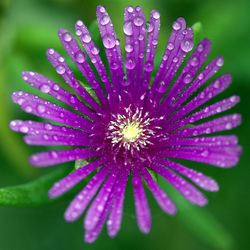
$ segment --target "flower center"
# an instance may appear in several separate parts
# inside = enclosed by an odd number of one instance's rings
[[[140,128],[140,124],[137,122],[131,122],[133,123],[129,123],[122,129],[121,134],[122,134],[124,138],[123,140],[125,140],[131,142],[135,142],[140,136],[143,130],[144,129]]]

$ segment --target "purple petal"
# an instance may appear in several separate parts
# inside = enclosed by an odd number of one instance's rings
[[[75,78],[72,71],[66,63],[63,57],[53,49],[48,49],[47,52],[47,57],[50,62],[56,70],[58,74],[62,76],[66,83],[68,83],[70,87],[84,99],[90,106],[94,108],[96,112],[101,112],[102,110],[98,103],[95,100]]]
[[[102,158],[100,158],[84,166],[79,168],[73,172],[62,179],[53,184],[52,188],[49,191],[49,196],[52,198],[58,197],[73,187],[87,176],[96,169],[103,164],[104,164],[105,160]]]
[[[92,119],[96,121],[98,117],[94,111],[93,111],[81,101],[78,99],[76,95],[71,94],[67,91],[62,88],[56,83],[50,79],[38,73],[32,72],[22,72],[22,78],[29,84],[33,87],[34,87],[40,90],[41,92],[46,93],[67,104],[72,107],[76,110],[78,110],[86,115]]]
[[[17,91],[19,92],[14,92],[12,95],[12,99],[15,103],[19,104],[24,111],[28,113],[31,113],[37,116],[57,122],[67,125],[82,129],[86,131],[90,131],[90,130],[93,125],[93,123],[82,116],[79,115],[48,101],[47,101],[43,99],[38,96],[28,93],[21,91]]]
[[[108,222],[107,220],[108,233],[110,237],[115,237],[118,232],[120,229],[122,218],[123,210],[123,206],[125,193],[127,181],[129,173],[129,171],[122,171],[121,175],[117,181],[117,186],[114,192],[114,199],[113,197],[111,212],[110,211]]]
[[[154,180],[147,170],[144,167],[142,170],[142,174],[149,187],[158,203],[161,208],[167,213],[171,215],[174,215],[176,212],[176,207],[174,203],[172,201],[158,185]]]
[[[137,223],[141,232],[145,233],[149,233],[151,226],[151,216],[150,209],[148,205],[145,192],[143,186],[142,180],[140,175],[136,169],[132,169],[132,181],[134,194],[135,204],[136,213]]]
[[[65,212],[64,217],[66,221],[73,221],[77,219],[84,211],[89,203],[96,193],[98,189],[106,177],[110,169],[108,166],[104,165],[97,173],[88,183],[83,189],[80,193],[77,194],[68,207]]]
[[[99,48],[94,44],[93,40],[92,40],[88,30],[84,24],[80,19],[76,23],[75,27],[76,35],[78,36],[81,43],[84,49],[88,55],[91,61],[94,65],[96,69],[99,74],[102,81],[107,92],[107,93],[111,93],[112,92],[111,88],[111,84],[107,73],[99,54]],[[107,16],[106,19],[108,18]]]
[[[119,40],[117,38],[110,18],[104,6],[97,6],[96,13],[100,32],[107,57],[110,71],[111,74],[112,84],[114,88],[119,88],[119,84],[123,84],[124,78],[123,64],[121,52],[119,44],[120,44]]]
[[[203,206],[207,204],[207,200],[205,196],[197,189],[192,185],[179,176],[169,170],[158,164],[152,164],[148,167],[150,168],[162,176],[180,192],[186,199],[195,204],[199,206]]]
[[[80,159],[86,159],[92,157],[97,157],[101,154],[97,152],[97,151],[93,149],[81,148],[74,148],[76,149],[67,150],[55,151],[55,150],[47,152],[42,152],[34,154],[30,157],[30,163],[35,166],[38,167],[44,167],[58,164],[66,162],[73,161]]]
[[[113,168],[108,178],[95,199],[88,210],[86,216],[85,215],[84,225],[86,230],[89,231],[93,230],[97,225],[97,224],[100,219],[100,218],[108,200],[109,200],[118,175],[117,170],[116,168]]]
[[[214,179],[211,178],[206,176],[200,172],[194,170],[186,167],[178,163],[164,159],[159,159],[158,162],[163,165],[168,167],[181,174],[189,179],[197,185],[203,189],[212,192],[214,192],[219,190],[219,187],[217,183]]]

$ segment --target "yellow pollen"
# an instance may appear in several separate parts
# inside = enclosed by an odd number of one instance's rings
[[[130,123],[124,127],[121,132],[125,140],[132,142],[136,141],[140,136],[142,131],[142,130],[138,125],[140,124],[136,123]]]

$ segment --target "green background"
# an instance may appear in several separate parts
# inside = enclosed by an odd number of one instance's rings
[[[0,206],[0,250],[40,250],[51,249],[55,250],[102,249],[113,250],[117,249],[128,250],[138,249],[151,250],[167,249],[172,250],[238,249],[242,250],[249,249],[249,210],[250,206],[249,197],[249,134],[250,59],[250,34],[249,30],[250,18],[250,4],[248,0],[209,1],[193,0],[167,0],[121,1],[108,0],[104,1],[88,0],[0,0],[0,154],[0,187],[22,184],[35,179],[52,171],[61,166],[56,166],[49,169],[35,169],[27,163],[27,159],[31,153],[42,148],[26,146],[22,140],[22,135],[13,132],[8,129],[8,124],[11,119],[31,119],[31,116],[24,113],[16,105],[11,102],[10,95],[15,90],[22,90],[31,91],[21,78],[19,73],[24,70],[32,70],[48,76],[62,83],[46,59],[45,52],[47,48],[52,47],[65,54],[57,36],[57,27],[62,27],[74,33],[74,24],[76,20],[81,19],[88,25],[95,19],[95,9],[98,4],[105,5],[113,21],[114,27],[123,47],[124,43],[122,31],[123,10],[126,5],[142,6],[148,19],[151,8],[161,11],[161,30],[158,51],[159,56],[165,47],[172,22],[179,16],[185,17],[188,26],[198,21],[203,23],[203,35],[211,40],[213,47],[210,59],[218,55],[223,55],[225,59],[225,64],[220,73],[230,72],[233,77],[233,83],[225,93],[221,94],[219,99],[234,94],[241,95],[241,102],[232,110],[243,114],[243,124],[233,132],[239,136],[244,149],[240,162],[237,167],[225,170],[209,166],[188,162],[188,166],[201,170],[206,174],[215,178],[221,187],[219,193],[207,193],[210,202],[206,208],[198,208],[181,201],[179,212],[174,218],[164,214],[156,204],[152,197],[148,195],[153,217],[152,232],[148,235],[144,235],[139,232],[134,215],[133,200],[131,186],[127,191],[122,229],[115,239],[110,239],[106,234],[106,228],[96,242],[90,245],[83,242],[82,216],[76,223],[66,223],[63,219],[63,212],[70,200],[70,195],[56,202],[41,206],[16,208]],[[72,163],[63,167],[72,167]]]

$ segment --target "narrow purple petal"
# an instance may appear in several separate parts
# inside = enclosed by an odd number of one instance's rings
[[[101,58],[99,54],[99,48],[96,46],[91,38],[89,31],[81,20],[76,21],[75,30],[77,36],[78,36],[81,43],[84,49],[88,55],[91,61],[94,65],[96,69],[99,74],[102,81],[107,92],[107,93],[111,93],[112,92],[111,88],[111,84],[107,73]],[[105,17],[103,21],[103,22],[108,19],[109,19],[109,17]]]
[[[214,192],[219,190],[219,187],[217,183],[214,179],[211,178],[206,176],[200,172],[194,170],[186,167],[178,163],[165,159],[158,159],[157,161],[161,164],[168,167],[181,174],[189,179],[197,185],[203,189],[212,192]]]
[[[84,166],[79,168],[73,172],[62,179],[53,184],[52,188],[49,191],[49,196],[52,198],[58,197],[59,196],[66,192],[73,187],[87,176],[92,172],[98,168],[100,166],[105,163],[105,160],[102,158],[100,158]]]
[[[53,151],[46,152],[42,152],[34,154],[30,157],[30,163],[35,166],[38,167],[45,167],[62,163],[66,162],[73,161],[80,159],[86,159],[92,157],[97,157],[101,154],[97,152],[97,151],[93,149],[81,148],[76,148],[74,149],[57,151],[53,150]]]
[[[64,58],[58,53],[53,49],[48,49],[47,52],[47,57],[50,62],[52,65],[56,70],[58,74],[62,76],[66,83],[87,102],[91,107],[95,109],[96,112],[101,112],[102,110],[100,106],[95,100],[75,78],[72,71],[66,63]]]
[[[231,114],[233,115],[228,115],[223,117],[217,118],[207,122],[189,128],[185,128],[181,130],[177,130],[177,131],[171,134],[172,136],[185,137],[197,136],[203,134],[209,134],[226,130],[230,130],[240,125],[241,123],[241,115],[239,114]]]
[[[189,58],[183,69],[180,74],[173,86],[167,94],[162,104],[162,106],[166,106],[164,105],[170,106],[175,100],[178,96],[183,90],[186,86],[188,84],[192,81],[193,78],[196,74],[207,58],[211,49],[211,44],[209,40],[207,39],[203,39],[197,46],[195,50]]]
[[[109,166],[104,165],[97,173],[88,183],[83,189],[80,193],[77,194],[68,207],[65,212],[64,217],[66,221],[73,221],[77,219],[84,211],[89,203],[96,193],[98,189],[103,182],[110,170]]]
[[[196,78],[181,95],[174,104],[174,109],[176,109],[178,107],[185,101],[198,89],[210,78],[223,66],[224,61],[223,57],[220,56],[216,58],[209,64],[198,74]],[[204,50],[204,46],[199,45],[197,49],[202,50]]]
[[[122,218],[123,210],[123,206],[125,193],[127,181],[129,173],[129,171],[124,170],[126,171],[122,171],[121,176],[117,180],[117,184],[115,185],[119,186],[115,188],[113,201],[112,202],[112,206],[111,211],[109,215],[109,220],[108,218],[107,223],[108,233],[110,237],[115,237],[118,232],[120,229]]]
[[[132,181],[134,194],[135,204],[136,213],[137,223],[141,232],[145,233],[149,233],[151,226],[151,215],[146,196],[141,177],[137,169],[132,169]]]
[[[152,164],[148,167],[150,168],[162,176],[171,184],[188,200],[196,205],[200,206],[204,206],[207,204],[207,200],[205,196],[197,189],[192,185],[182,178],[169,170],[163,167],[162,165],[158,164]]]
[[[102,215],[102,213],[105,207],[107,202],[110,198],[112,191],[114,185],[118,176],[118,172],[116,168],[113,168],[108,178],[102,187],[100,191],[88,210],[85,217],[84,221],[84,225],[86,230],[89,231],[93,230],[96,226]]]
[[[146,55],[144,67],[143,85],[144,89],[148,89],[149,84],[152,70],[153,70],[154,66],[154,59],[155,55],[156,47],[158,43],[158,39],[160,28],[160,14],[157,10],[152,10],[150,14],[150,19],[147,31],[147,36]]]
[[[82,129],[86,131],[90,131],[90,130],[93,125],[93,123],[82,116],[79,115],[48,101],[47,101],[43,99],[38,96],[28,93],[21,91],[17,91],[19,92],[14,92],[12,95],[12,99],[15,103],[19,104],[24,111],[28,113],[31,113],[37,116],[67,125]]]
[[[176,207],[174,203],[173,202],[157,184],[149,173],[147,169],[143,168],[141,172],[150,189],[159,205],[163,210],[165,212],[171,215],[174,215],[176,212]]]
[[[97,6],[96,12],[99,28],[103,43],[106,53],[109,65],[113,87],[115,88],[119,88],[119,84],[124,84],[124,77],[123,64],[121,52],[119,44],[120,44],[120,42],[117,38],[114,30],[112,22],[104,6]]]
[[[171,65],[176,54],[180,47],[181,42],[183,38],[183,32],[186,28],[186,24],[184,18],[178,18],[173,24],[173,28],[170,35],[169,39],[167,43],[165,52],[156,76],[153,82],[152,86],[152,90],[156,90],[157,85],[159,90],[159,83],[163,80]]]
[[[199,120],[206,118],[210,116],[215,115],[230,109],[240,102],[240,98],[237,96],[231,96],[231,97],[218,102],[209,106],[204,107],[203,109],[179,121],[175,124],[174,125],[169,127],[168,130],[169,131],[173,131],[179,128],[188,124],[193,123]]]
[[[92,119],[96,121],[98,117],[94,111],[92,110],[81,101],[78,99],[76,95],[70,93],[62,88],[56,83],[50,79],[38,73],[32,72],[22,72],[22,78],[29,84],[33,87],[34,87],[40,90],[41,92],[46,93],[67,104],[70,106],[86,115]]]
[[[58,32],[58,35],[63,46],[67,52],[71,59],[81,72],[95,92],[100,101],[104,108],[107,103],[106,97],[103,91],[99,82],[86,59],[86,55],[84,53],[81,49],[76,39],[67,31],[61,28],[60,28]]]

